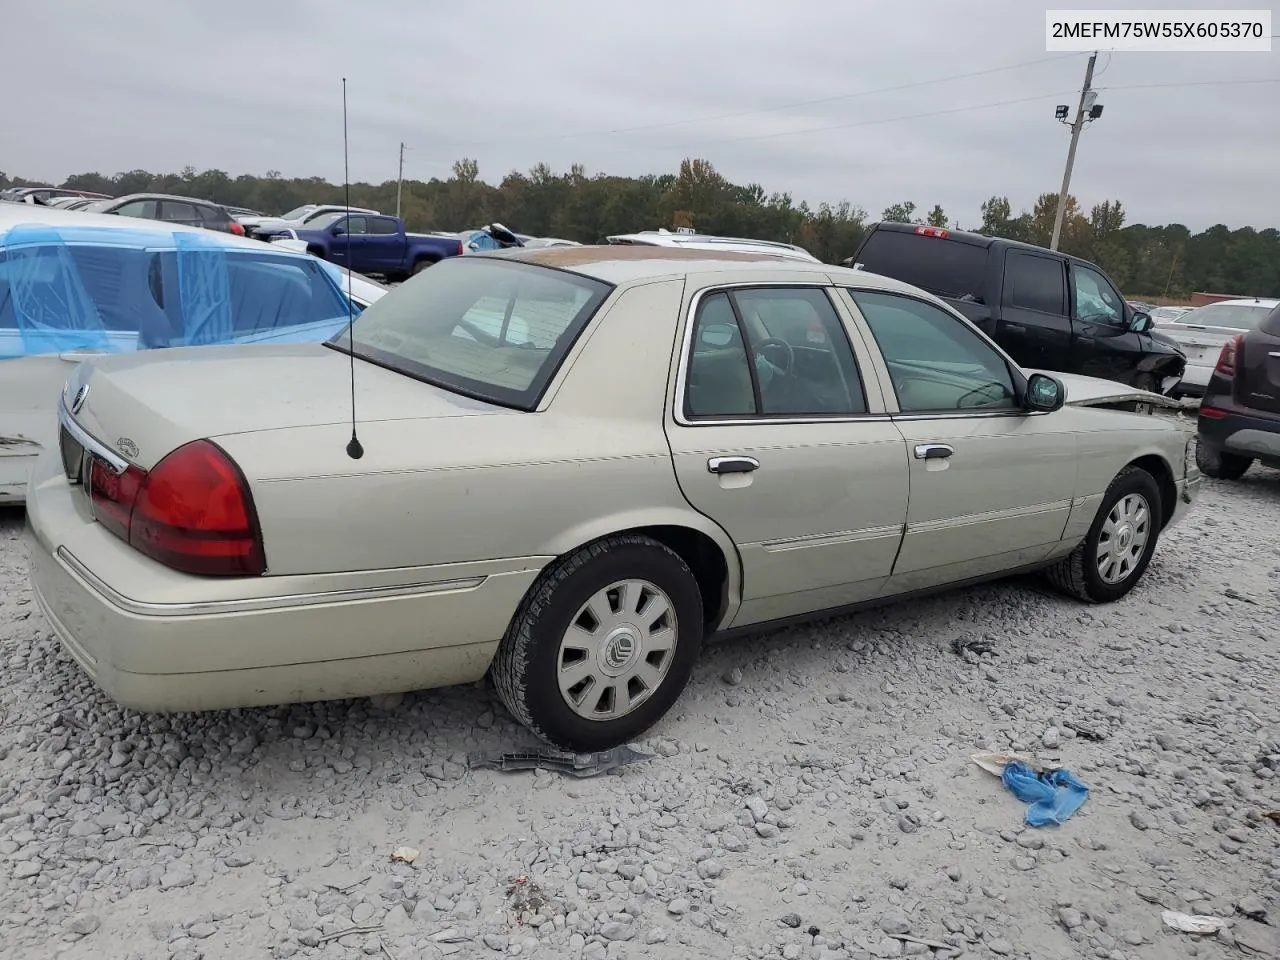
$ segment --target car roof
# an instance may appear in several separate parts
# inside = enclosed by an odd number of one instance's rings
[[[1262,298],[1236,298],[1227,300],[1221,300],[1191,308],[1193,310],[1198,310],[1206,307],[1226,305],[1233,306],[1254,306],[1273,309],[1280,305],[1280,299]]]
[[[1097,270],[1103,269],[1097,263],[1065,252],[1061,250],[1051,251],[1046,247],[1015,240],[948,228],[940,228],[945,231],[947,240],[960,242],[983,248],[999,246],[1043,254],[1048,253],[1061,257],[1068,261],[1085,265]],[[872,233],[877,231],[915,234],[917,230],[927,225],[889,221],[882,221],[872,225],[867,235],[868,240]]]
[[[137,193],[114,198],[117,202],[132,201],[142,199],[171,200],[222,208],[222,205],[214,201],[186,196],[155,193],[147,193]]]
[[[509,249],[480,255],[516,260],[577,273],[617,285],[660,279],[729,272],[737,274],[758,272],[763,275],[783,271],[792,274],[812,274],[815,283],[829,278],[858,287],[908,293],[935,301],[934,297],[909,284],[872,273],[762,251],[714,250],[653,245],[608,244]]]
[[[138,242],[158,249],[175,248],[174,234],[188,234],[200,237],[205,244],[251,252],[269,251],[280,256],[307,257],[312,255],[283,248],[276,248],[258,241],[226,233],[169,222],[32,205],[0,203],[0,247],[4,244],[9,231],[16,227],[33,226],[72,231],[88,228],[105,228],[115,232],[119,243]]]

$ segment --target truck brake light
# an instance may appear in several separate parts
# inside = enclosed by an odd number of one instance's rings
[[[916,235],[926,236],[944,239],[949,238],[949,231],[943,228],[931,226],[919,226],[914,231]]]

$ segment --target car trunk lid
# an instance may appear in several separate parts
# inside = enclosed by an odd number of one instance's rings
[[[352,419],[351,372],[347,353],[318,344],[179,348],[110,356],[82,364],[68,382],[62,399],[74,420],[92,437],[141,468],[149,469],[170,451],[195,439],[344,423]],[[360,422],[466,416],[512,412],[503,407],[472,399],[356,359],[354,373],[356,413]],[[77,394],[85,391],[77,407]]]
[[[1280,307],[1261,327],[1243,336],[1238,346],[1236,359],[1235,400],[1249,408],[1280,414]]]

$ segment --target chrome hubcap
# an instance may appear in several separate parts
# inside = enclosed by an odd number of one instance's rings
[[[557,661],[557,684],[566,703],[578,716],[593,720],[613,720],[631,713],[656,691],[669,671],[677,640],[677,622],[671,599],[657,586],[645,580],[618,581],[596,592],[575,614],[560,643]]]
[[[1141,559],[1150,536],[1151,514],[1147,500],[1141,495],[1134,493],[1125,496],[1114,505],[1105,520],[1101,529],[1097,550],[1097,567],[1100,578],[1108,584],[1116,584],[1125,580],[1134,570]]]

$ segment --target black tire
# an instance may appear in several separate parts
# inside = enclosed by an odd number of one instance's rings
[[[1047,578],[1059,591],[1088,603],[1109,603],[1122,598],[1135,586],[1145,572],[1156,547],[1164,513],[1160,489],[1154,477],[1143,469],[1130,466],[1122,470],[1111,483],[1085,539],[1074,551],[1046,571]],[[1136,493],[1146,500],[1148,511],[1148,537],[1146,545],[1137,562],[1121,580],[1115,583],[1108,583],[1101,577],[1096,559],[1104,525],[1112,509],[1125,497]]]
[[[700,649],[703,635],[703,611],[698,581],[680,556],[659,542],[641,535],[621,534],[597,540],[552,563],[532,586],[515,615],[491,665],[491,677],[501,700],[516,719],[542,739],[562,749],[584,752],[599,751],[634,740],[667,713],[687,684]],[[588,719],[573,711],[560,691],[557,674],[561,640],[573,617],[592,595],[616,582],[631,579],[646,580],[666,593],[675,616],[676,639],[667,672],[645,700],[629,713],[612,720]]]
[[[433,266],[436,261],[427,259],[423,259],[414,263],[411,273],[411,275],[416,275]]]
[[[1202,474],[1213,479],[1238,480],[1244,475],[1253,463],[1253,458],[1227,453],[1202,441],[1197,443],[1196,458],[1197,465]]]

